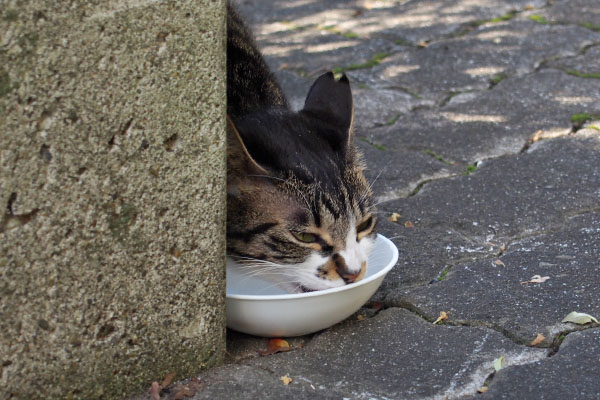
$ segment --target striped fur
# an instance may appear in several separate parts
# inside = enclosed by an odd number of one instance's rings
[[[242,264],[249,274],[259,274],[293,291],[309,291],[341,286],[361,279],[365,273],[367,257],[375,241],[376,219],[371,190],[363,175],[364,164],[353,143],[352,125],[353,111],[350,83],[344,75],[337,81],[330,72],[318,78],[310,89],[303,109],[297,112],[290,109],[281,89],[268,69],[249,32],[236,12],[228,4],[228,47],[227,51],[228,101],[227,249],[229,255]]]

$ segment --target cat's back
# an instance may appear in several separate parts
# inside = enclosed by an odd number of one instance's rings
[[[269,70],[256,45],[252,35],[241,17],[229,1],[227,7],[227,113],[234,119],[250,113],[276,107],[289,108],[282,90]]]

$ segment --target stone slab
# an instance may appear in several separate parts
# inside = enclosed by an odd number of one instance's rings
[[[357,146],[368,163],[365,172],[365,176],[372,186],[376,202],[385,202],[399,198],[408,197],[424,182],[461,173],[465,167],[441,161],[432,154],[425,151],[395,150],[389,149],[375,143],[371,144],[368,139],[360,135],[364,130],[357,130],[355,141]]]
[[[522,399],[526,398],[537,399],[563,399],[568,398],[583,399],[600,399],[600,382],[596,365],[600,348],[600,328],[595,328],[569,334],[562,343],[557,354],[551,357],[529,364],[509,367],[499,371],[492,379],[485,395],[485,399]]]
[[[595,45],[585,49],[579,54],[576,56],[547,61],[544,66],[560,69],[572,75],[587,78],[596,79],[600,79],[600,45]]]
[[[580,78],[555,70],[544,70],[529,75],[506,79],[490,90],[456,96],[445,106],[438,109],[418,109],[409,114],[400,116],[392,126],[369,130],[368,141],[393,149],[430,149],[448,161],[469,164],[484,159],[519,153],[531,139],[540,131],[538,138],[547,138],[566,135],[573,130],[572,115],[583,113],[594,114],[600,113],[600,99],[592,94],[600,91],[600,80]]]
[[[490,259],[454,266],[442,282],[410,290],[402,294],[402,301],[412,304],[431,318],[435,317],[441,307],[450,314],[453,320],[475,322],[497,327],[524,344],[532,341],[541,332],[546,338],[547,346],[562,332],[578,328],[573,324],[561,324],[561,320],[572,311],[584,312],[593,315],[600,315],[600,306],[597,301],[597,288],[600,284],[596,263],[600,257],[600,214],[592,213],[570,218],[557,232],[543,233],[509,243],[501,256]],[[523,283],[531,280],[536,275],[550,278],[542,283]],[[398,297],[397,292],[386,299]]]
[[[392,290],[403,285],[427,282],[439,277],[448,267],[464,261],[480,258],[489,259],[500,252],[513,238],[559,228],[568,216],[600,207],[600,185],[598,157],[600,139],[595,129],[588,129],[589,135],[543,141],[526,153],[490,161],[480,166],[475,173],[435,181],[425,184],[415,196],[379,204],[380,223],[379,228],[384,235],[392,238],[400,250],[399,267],[393,270],[378,293],[379,297],[387,295],[389,300],[398,299]],[[401,217],[397,224],[384,219],[396,211]],[[409,228],[404,225],[408,220],[414,226]]]
[[[373,71],[363,70],[356,74],[358,79],[370,86],[396,86],[426,99],[442,103],[450,94],[487,89],[505,77],[522,75],[533,72],[544,60],[573,56],[588,45],[600,42],[600,34],[578,26],[546,25],[527,20],[512,20],[507,22],[491,23],[484,25],[464,36],[435,42],[423,49],[396,52],[373,68]]]
[[[518,364],[532,362],[546,357],[547,350],[529,348],[516,345],[498,333],[484,328],[444,326],[434,325],[404,310],[389,309],[364,320],[350,319],[316,336],[300,349],[267,357],[253,358],[241,364],[215,369],[198,377],[203,386],[192,399],[210,399],[227,397],[232,399],[281,398],[309,399],[318,398],[391,398],[455,397],[476,392],[493,370],[491,363],[503,353],[510,363]],[[279,377],[287,375],[293,380],[289,385],[284,385]]]
[[[495,1],[485,0],[476,2],[465,0],[454,0],[441,3],[435,0],[422,0],[418,1],[403,1],[395,2],[387,1],[367,2],[374,5],[371,10],[360,15],[359,19],[364,20],[360,28],[355,28],[359,33],[366,32],[374,36],[382,36],[416,45],[462,35],[470,31],[475,27],[487,21],[504,16],[512,12],[518,13],[528,8],[545,6],[545,0],[524,1],[520,0]],[[354,21],[347,21],[341,26],[352,25]]]
[[[595,209],[600,205],[600,165],[597,161],[600,148],[600,136],[596,134],[585,138],[568,137],[542,141],[528,151],[514,156],[494,159],[480,165],[474,173],[428,183],[416,195],[409,198],[382,204],[379,209],[390,212],[398,212],[414,223],[416,229],[442,225],[455,228],[468,235],[475,234],[480,235],[488,231],[493,234],[488,240],[499,241],[560,226],[568,215]]]
[[[587,26],[597,31],[600,29],[600,8],[597,1],[593,0],[558,0],[553,2],[548,8],[539,10],[532,11],[532,15],[540,15],[547,21],[551,23],[562,24],[577,24],[583,26]]]

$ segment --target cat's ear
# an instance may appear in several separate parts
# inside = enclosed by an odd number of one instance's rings
[[[350,137],[350,132],[353,120],[353,103],[349,80],[345,74],[337,81],[331,71],[322,75],[315,81],[310,90],[305,101],[304,110],[312,113],[336,126],[342,132]]]
[[[227,150],[228,164],[237,169],[249,171],[250,173],[260,175],[269,175],[265,168],[258,164],[250,154],[247,149],[239,132],[228,114],[227,117]]]

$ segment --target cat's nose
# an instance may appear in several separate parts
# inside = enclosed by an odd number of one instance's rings
[[[349,270],[344,258],[338,254],[334,254],[332,257],[336,270],[339,275],[344,281],[346,283],[352,283],[359,279],[362,273],[362,269],[356,272],[352,272]]]
[[[360,275],[361,273],[359,272],[355,274],[340,274],[345,283],[351,283],[355,282]]]

